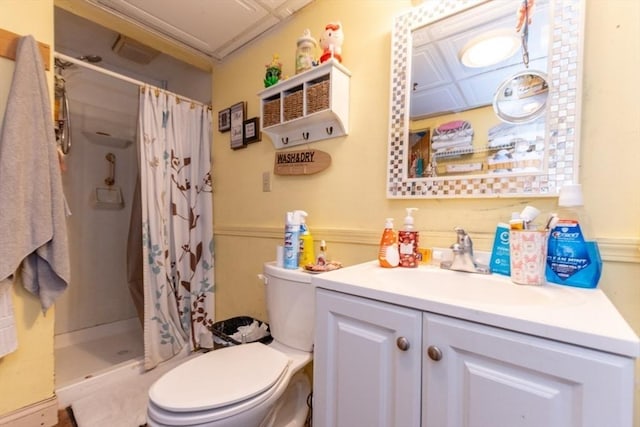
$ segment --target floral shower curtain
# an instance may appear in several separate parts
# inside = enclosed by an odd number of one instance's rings
[[[191,350],[199,348],[201,336],[210,334],[209,328],[213,323],[214,297],[213,262],[212,192],[210,171],[211,127],[211,114],[207,106],[196,105],[154,88],[142,87],[140,93],[138,133],[139,137],[142,220],[145,366],[148,370],[177,354],[187,344]]]

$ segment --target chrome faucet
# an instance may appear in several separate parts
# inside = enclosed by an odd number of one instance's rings
[[[453,259],[450,261],[445,261],[441,262],[440,267],[444,269],[466,272],[486,274],[490,274],[490,270],[488,266],[477,263],[474,258],[473,247],[473,243],[470,236],[460,227],[456,227],[455,230],[457,234],[457,241],[450,247],[453,253]]]

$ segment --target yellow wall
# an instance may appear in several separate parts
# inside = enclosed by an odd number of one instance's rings
[[[316,240],[327,239],[330,257],[348,264],[374,259],[378,240],[386,217],[395,217],[397,225],[404,216],[404,208],[415,205],[421,209],[414,215],[425,246],[447,246],[453,242],[453,226],[461,225],[468,229],[479,249],[490,250],[496,223],[508,219],[512,211],[520,211],[526,204],[533,204],[546,213],[558,210],[555,198],[458,200],[387,200],[385,191],[390,69],[390,36],[392,17],[411,5],[411,1],[317,0],[287,24],[214,68],[214,113],[239,101],[248,101],[248,118],[259,115],[258,92],[263,89],[264,65],[270,62],[272,53],[279,53],[287,75],[293,75],[295,42],[306,27],[317,37],[326,22],[340,19],[344,26],[343,63],[351,72],[350,134],[345,137],[313,143],[313,147],[331,153],[333,163],[327,170],[312,176],[272,176],[272,192],[261,192],[262,171],[272,171],[275,151],[268,137],[239,151],[229,150],[229,134],[214,133],[214,216],[216,252],[216,319],[243,314],[266,318],[263,287],[257,276],[263,262],[275,259],[275,246],[281,243],[284,212],[302,208],[309,213],[308,223]],[[640,68],[640,3],[632,0],[587,0],[582,117],[580,179],[584,188],[583,227],[588,237],[599,240],[605,263],[600,285],[636,332],[640,334],[640,228],[637,223],[640,216],[640,107],[634,78]],[[636,391],[636,426],[640,426],[638,395]]]
[[[53,333],[55,311],[50,308],[45,318],[41,311],[38,299],[29,294],[20,286],[14,286],[13,298],[19,345],[17,351],[0,359],[0,416],[11,411],[48,398],[53,395],[54,385]],[[0,28],[19,34],[31,34],[39,41],[53,46],[53,0],[0,0]],[[14,65],[13,61],[0,57],[0,117],[4,116],[8,89],[12,78]],[[47,72],[51,87],[52,72]]]

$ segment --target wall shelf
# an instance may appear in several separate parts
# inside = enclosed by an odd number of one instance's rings
[[[332,59],[310,70],[273,85],[259,93],[260,101],[261,130],[269,136],[276,149],[280,149],[331,138],[347,135],[349,128],[349,98],[350,72],[336,60]]]

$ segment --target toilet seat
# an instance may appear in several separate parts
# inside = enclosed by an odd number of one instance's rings
[[[207,411],[185,412],[171,412],[158,407],[150,400],[147,409],[149,425],[160,426],[205,426],[213,422],[237,415],[259,405],[269,398],[281,385],[286,377],[284,372],[280,379],[271,389],[264,393],[237,404],[222,408]]]
[[[149,414],[155,421],[170,425],[179,425],[187,420],[194,424],[225,418],[246,410],[262,402],[271,396],[286,376],[290,363],[289,358],[281,352],[260,343],[253,343],[229,347],[207,353],[188,361],[165,374],[153,384],[149,390]]]

